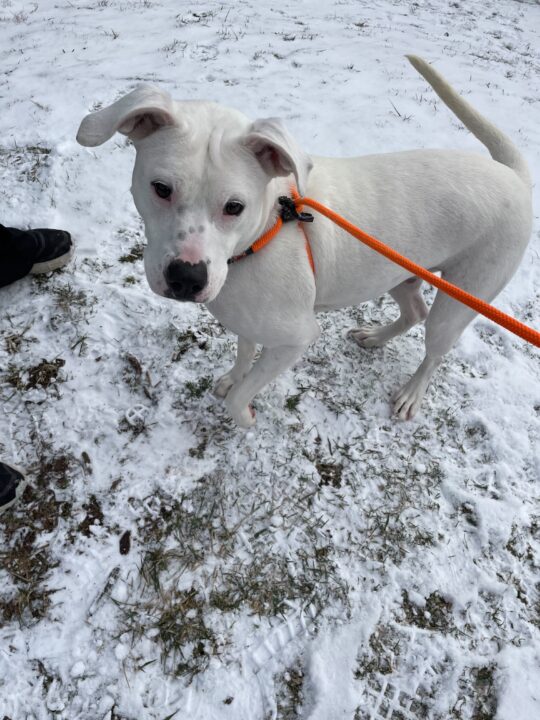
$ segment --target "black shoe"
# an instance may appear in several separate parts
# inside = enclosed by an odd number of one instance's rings
[[[64,266],[72,257],[74,249],[70,234],[66,231],[53,229],[37,229],[21,230],[0,225],[0,256],[4,257],[3,264],[15,261],[26,265],[27,271],[35,274],[46,273]]]
[[[52,229],[32,229],[24,233],[33,237],[35,242],[36,254],[33,259],[34,263],[30,271],[33,274],[38,274],[47,273],[60,268],[66,265],[72,257],[74,253],[74,247],[69,233],[65,231]]]
[[[27,482],[25,476],[19,469],[0,462],[0,514],[13,505],[22,494],[26,486]]]
[[[0,224],[0,287],[7,286],[31,273],[35,274],[46,273],[64,266],[72,257],[74,250],[70,234],[64,231],[51,229],[39,229],[23,230],[5,227]]]

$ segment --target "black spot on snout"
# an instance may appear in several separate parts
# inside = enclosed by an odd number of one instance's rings
[[[193,264],[179,260],[172,260],[163,273],[169,290],[172,297],[181,301],[194,301],[196,296],[206,287],[208,281],[207,264],[202,261],[196,264]]]

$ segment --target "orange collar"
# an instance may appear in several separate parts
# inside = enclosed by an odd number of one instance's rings
[[[315,273],[314,262],[309,242],[302,223],[307,222],[313,222],[314,218],[312,214],[302,212],[302,207],[301,198],[295,187],[291,187],[291,197],[281,196],[277,199],[281,207],[279,215],[274,225],[254,242],[253,244],[242,253],[228,259],[227,263],[232,264],[242,259],[258,252],[268,244],[280,231],[284,223],[294,220],[298,220],[298,225],[304,235],[306,251],[313,273]]]

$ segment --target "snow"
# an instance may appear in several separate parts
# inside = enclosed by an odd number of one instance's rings
[[[84,114],[119,97],[143,80],[156,83],[180,99],[212,99],[256,117],[280,116],[309,153],[342,156],[424,147],[444,147],[486,152],[446,109],[402,56],[411,52],[427,58],[483,113],[516,140],[537,180],[540,169],[540,5],[516,0],[430,0],[275,4],[265,0],[230,3],[138,0],[0,1],[0,222],[6,225],[66,227],[76,239],[77,255],[70,267],[43,280],[28,278],[0,292],[0,456],[28,469],[34,490],[0,525],[0,717],[68,720],[199,720],[480,718],[532,720],[540,715],[540,634],[538,481],[540,474],[540,404],[538,351],[481,318],[475,321],[435,377],[419,417],[406,425],[391,419],[389,397],[415,369],[422,355],[420,328],[380,349],[362,351],[343,340],[346,329],[359,321],[385,322],[396,312],[388,299],[321,316],[322,337],[301,360],[256,399],[258,426],[248,434],[233,427],[209,387],[233,362],[234,340],[203,308],[162,300],[149,291],[140,259],[121,262],[144,237],[129,191],[134,151],[121,135],[90,151],[73,139]],[[535,222],[530,246],[517,274],[495,302],[499,308],[538,328],[540,301],[540,225],[535,187]],[[31,387],[32,367],[63,359],[50,385]],[[129,529],[130,551],[121,555],[118,540]]]

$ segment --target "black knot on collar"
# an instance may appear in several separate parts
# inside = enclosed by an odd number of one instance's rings
[[[313,222],[314,218],[312,213],[298,212],[296,208],[295,202],[292,198],[285,196],[280,196],[278,199],[279,204],[281,205],[280,216],[284,223],[294,220],[302,222]]]

